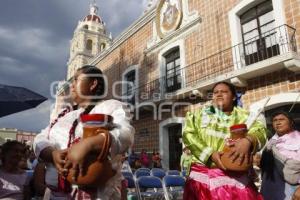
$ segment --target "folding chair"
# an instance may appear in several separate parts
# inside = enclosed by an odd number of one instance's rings
[[[160,168],[152,168],[150,174],[152,176],[158,177],[158,178],[162,179],[166,174],[164,170]]]
[[[136,171],[148,171],[150,174],[151,169],[150,171],[150,168],[147,168],[144,167],[136,169]]]
[[[136,182],[139,199],[139,200],[150,199],[164,199],[164,192],[162,188],[162,183],[160,178],[153,176],[142,176],[138,178]]]
[[[133,174],[131,172],[127,171],[121,171],[121,172],[124,177],[128,177],[128,176],[133,178]]]
[[[180,171],[176,170],[169,170],[165,173],[168,175],[180,175]]]
[[[148,170],[144,170],[144,168],[140,168],[136,170],[134,174],[135,179],[139,178],[141,176],[150,176],[150,169]],[[145,169],[147,169],[146,167]]]
[[[130,200],[137,200],[138,198],[138,194],[135,183],[132,173],[131,175],[125,176],[124,176],[127,181],[127,199]]]
[[[185,183],[185,178],[179,175],[166,175],[163,179],[162,184],[163,182],[163,187],[165,198],[167,200],[182,199],[183,197],[183,190]]]

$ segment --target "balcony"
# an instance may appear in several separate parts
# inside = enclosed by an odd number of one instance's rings
[[[197,89],[204,91],[210,89],[217,81],[230,81],[238,86],[245,86],[247,79],[253,78],[259,76],[285,68],[294,71],[299,71],[300,67],[300,59],[297,53],[295,35],[296,29],[293,28],[287,25],[283,25],[267,32],[263,33],[261,38],[252,38],[249,40],[227,49],[221,51],[208,57],[193,63],[175,72],[173,76],[168,75],[168,81],[164,75],[135,89],[136,101],[140,104],[146,102],[157,102],[169,99],[180,99],[190,95],[192,90]]]

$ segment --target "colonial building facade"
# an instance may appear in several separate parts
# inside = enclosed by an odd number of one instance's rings
[[[300,71],[299,49],[300,45],[300,35],[298,30],[300,26],[300,2],[296,0],[215,0],[209,1],[195,0],[158,0],[156,4],[146,12],[113,41],[110,47],[88,60],[90,64],[95,65],[101,69],[107,77],[109,89],[107,98],[115,98],[132,104],[134,117],[133,124],[136,130],[134,150],[139,151],[145,149],[151,153],[153,149],[159,150],[164,167],[177,169],[182,149],[181,137],[186,112],[200,108],[204,104],[210,101],[211,88],[217,81],[228,81],[237,86],[244,107],[254,112],[264,111],[268,122],[270,114],[277,109],[291,109],[295,119],[299,121],[299,105]],[[88,37],[83,42],[88,43]]]

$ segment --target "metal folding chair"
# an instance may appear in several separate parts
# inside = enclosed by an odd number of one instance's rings
[[[160,178],[153,176],[142,176],[138,178],[136,182],[139,200],[150,199],[159,199],[163,200],[164,198],[164,192],[162,188],[162,182]]]
[[[150,169],[148,170],[144,170],[148,168],[140,168],[136,170],[134,174],[135,179],[139,178],[141,176],[150,176]]]
[[[159,178],[162,179],[166,174],[164,170],[160,168],[152,168],[150,174],[151,175]]]
[[[151,171],[150,168],[147,168],[144,167],[136,169],[139,170],[146,171],[150,172]]]
[[[180,171],[176,170],[169,170],[165,173],[168,175],[180,175]]]
[[[127,199],[130,200],[137,200],[138,198],[138,193],[134,179],[132,173],[131,175],[125,176],[124,176],[127,181]]]
[[[183,190],[185,183],[185,178],[179,175],[166,175],[163,179],[163,181],[162,181],[165,198],[167,200],[183,199]]]
[[[124,177],[128,177],[128,176],[133,178],[133,174],[131,172],[127,171],[121,171],[121,172]]]

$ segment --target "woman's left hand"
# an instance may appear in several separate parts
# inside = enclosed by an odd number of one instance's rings
[[[298,186],[298,187],[294,193],[292,197],[292,200],[300,200],[300,186]]]
[[[231,153],[229,157],[232,161],[233,163],[237,161],[239,161],[240,166],[245,160],[248,164],[252,159],[251,152],[251,147],[252,143],[247,139],[243,138],[234,142],[230,145],[231,151]]]

